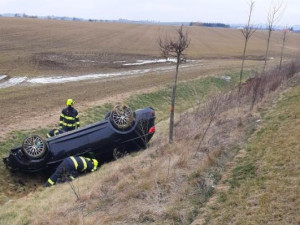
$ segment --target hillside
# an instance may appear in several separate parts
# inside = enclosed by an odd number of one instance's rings
[[[246,216],[250,224],[264,224],[268,221],[272,221],[276,224],[297,224],[299,205],[297,194],[299,183],[298,131],[299,104],[300,98],[299,92],[300,79],[299,74],[293,77],[289,68],[300,68],[299,64],[287,65],[286,72],[277,73],[276,70],[268,72],[265,76],[272,79],[267,79],[262,88],[264,94],[259,97],[254,111],[249,111],[249,102],[252,98],[250,90],[244,85],[238,102],[236,92],[226,88],[226,82],[218,79],[202,80],[208,89],[223,90],[221,94],[195,106],[191,112],[181,114],[176,126],[175,135],[176,143],[172,146],[167,144],[163,133],[164,123],[158,124],[156,137],[152,142],[150,148],[135,154],[128,155],[114,162],[104,165],[95,173],[80,177],[72,183],[60,184],[46,190],[41,187],[27,195],[14,201],[6,201],[1,207],[0,222],[4,224],[72,224],[76,223],[91,224],[166,224],[206,224],[202,222],[221,224],[243,221]],[[234,157],[236,161],[232,175],[223,176],[224,171],[228,171]],[[135,101],[140,102],[144,97],[148,99],[150,95],[159,96],[160,90],[145,96],[140,96],[138,100],[131,99],[131,104]],[[194,81],[182,85],[200,85]],[[281,84],[274,90],[274,86],[279,80]],[[161,104],[162,96],[156,102],[157,106]],[[215,196],[217,200],[211,203],[209,199]],[[180,97],[178,104],[182,106],[183,102]],[[224,184],[229,184],[229,189],[224,188]],[[232,210],[233,205],[239,213]]]
[[[233,163],[228,164],[228,171],[223,177],[220,183],[216,188],[216,192],[214,196],[200,212],[200,216],[191,225],[210,224],[300,224],[300,201],[299,197],[300,191],[300,169],[299,164],[300,160],[299,153],[300,147],[299,143],[300,121],[300,77],[298,74],[298,82],[297,86],[281,94],[278,101],[274,104],[267,103],[268,110],[261,108],[259,113],[264,114],[261,120],[259,128],[240,152]]]

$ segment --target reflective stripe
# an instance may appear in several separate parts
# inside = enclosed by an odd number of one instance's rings
[[[83,163],[83,167],[82,171],[83,171],[87,168],[87,164],[86,160],[82,157],[80,156],[79,158],[81,159]]]
[[[78,164],[76,160],[72,155],[70,158],[73,162],[76,170],[77,170],[78,166]]]
[[[73,180],[75,179],[73,176],[69,176],[70,179]]]
[[[75,117],[70,117],[63,114],[59,115],[63,118],[67,119],[68,120],[75,120]]]
[[[63,113],[60,114],[60,119],[59,126],[60,124],[60,129],[67,128],[72,128],[70,129],[79,128],[80,126],[79,120],[79,116],[78,114],[73,116],[68,116]]]
[[[64,116],[65,119],[70,120],[75,120],[75,118],[73,117]]]
[[[47,133],[47,136],[48,138],[51,137],[49,133]]]
[[[76,123],[72,124],[68,124],[68,123],[61,122],[62,125],[64,126],[71,127],[75,127],[76,125]]]
[[[93,159],[93,162],[94,166],[92,170],[91,169],[92,172],[96,171],[98,165],[98,161],[95,159]]]
[[[49,183],[52,185],[54,185],[54,183],[49,177],[48,182]]]

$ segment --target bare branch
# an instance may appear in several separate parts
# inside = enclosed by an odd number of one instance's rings
[[[159,40],[159,46],[163,57],[170,57],[170,56],[174,57],[181,56],[184,50],[189,47],[190,41],[188,37],[188,33],[186,31],[184,34],[183,30],[183,26],[182,26],[177,30],[178,38],[179,39],[175,40],[168,37],[166,37],[163,41],[160,37]]]
[[[247,40],[254,34],[257,29],[256,28],[255,29],[253,23],[251,26],[250,22],[251,24],[251,19],[254,6],[255,2],[252,0],[250,0],[249,3],[249,14],[247,23],[246,28],[245,26],[242,30],[242,33],[246,40]]]
[[[282,2],[277,5],[272,5],[268,13],[267,20],[267,27],[269,31],[272,31],[276,25],[279,21],[282,15],[283,11],[281,10],[282,8]]]
[[[279,70],[281,70],[282,67],[283,55],[284,50],[286,42],[287,36],[288,31],[289,31],[287,26],[285,26],[285,29],[281,32],[283,32],[282,41],[281,51],[280,58]]]
[[[282,1],[280,4],[274,5],[271,6],[269,12],[268,11],[267,22],[267,27],[268,31],[267,44],[266,50],[264,63],[263,70],[264,72],[265,70],[266,64],[268,57],[270,41],[272,32],[274,29],[274,27],[279,21],[283,12],[282,7]]]
[[[251,21],[252,14],[255,2],[253,0],[249,0],[249,14],[247,23],[246,27],[243,28],[242,33],[245,39],[243,52],[242,59],[242,64],[240,72],[239,90],[239,94],[240,93],[242,81],[244,65],[244,61],[245,61],[247,45],[250,38],[255,32],[256,30],[253,25],[250,25]]]

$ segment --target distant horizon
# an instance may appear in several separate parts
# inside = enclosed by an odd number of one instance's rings
[[[228,25],[231,27],[245,26],[247,24],[243,23],[230,23],[218,22],[196,21],[166,21],[144,20],[133,20],[124,18],[114,19],[94,19],[79,17],[60,16],[54,15],[31,15],[24,13],[1,13],[0,16],[3,17],[16,17],[27,18],[48,19],[66,20],[71,21],[77,20],[84,21],[100,21],[98,22],[107,21],[118,22],[127,21],[130,23],[137,22],[135,23],[150,24],[187,24],[194,23],[213,24],[221,24]],[[290,26],[287,27],[288,28],[297,28],[297,30],[300,30],[300,23],[298,24],[294,24]],[[267,25],[265,22],[265,24],[261,23],[262,24],[252,24],[256,27],[263,27]],[[283,29],[287,26],[279,25],[278,25],[274,27],[276,27],[279,29]]]
[[[173,21],[200,22],[198,21],[213,23],[221,22],[225,24],[243,24],[247,23],[250,8],[249,5],[249,0],[212,0],[208,1],[204,0],[166,0],[162,1],[158,0],[145,1],[131,0],[124,1],[116,0],[105,1],[87,0],[48,0],[44,1],[36,0],[1,0],[0,9],[0,14],[14,12],[21,14],[34,15],[39,17],[55,15],[57,17],[83,18],[94,20],[113,20],[126,19],[132,21],[151,21],[165,23],[169,23]],[[285,26],[291,26],[299,23],[300,19],[300,0],[253,0],[254,6],[251,19],[251,23],[256,24],[266,24],[268,12],[274,7],[279,7],[279,16],[276,25]]]

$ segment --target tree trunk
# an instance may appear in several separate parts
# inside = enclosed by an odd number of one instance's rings
[[[267,46],[265,55],[265,59],[263,69],[263,73],[265,71],[267,60],[269,51],[269,47],[271,35],[271,32],[273,31],[269,30],[267,42]]]
[[[283,55],[284,47],[285,47],[286,35],[287,31],[284,31],[282,44],[281,49],[280,59],[279,70],[281,70],[282,66]]]
[[[178,71],[180,60],[180,56],[177,56],[177,63],[176,67],[175,80],[172,93],[171,107],[170,110],[170,117],[169,134],[169,144],[172,144],[173,142],[173,137],[174,119],[175,106],[176,94],[177,83],[178,75]]]
[[[239,93],[240,93],[242,81],[243,72],[245,57],[247,46],[248,39],[246,38],[245,40],[243,53],[242,60],[242,64],[240,72],[240,76],[239,87]]]

